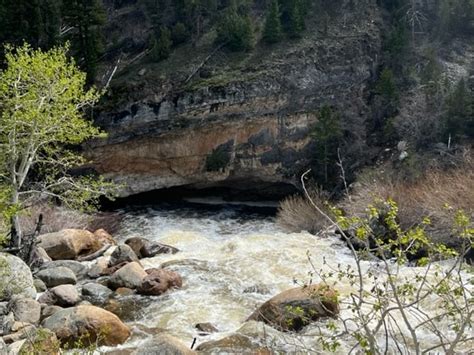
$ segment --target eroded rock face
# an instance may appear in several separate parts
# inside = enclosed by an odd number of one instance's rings
[[[94,252],[100,249],[102,245],[100,243],[99,239],[90,232],[85,230],[70,229],[66,229],[61,231],[53,233],[44,234],[38,237],[39,247],[42,247],[53,260],[68,259],[74,259],[81,255],[86,255]]]
[[[332,317],[339,313],[339,306],[337,298],[337,292],[325,285],[310,285],[312,286],[294,288],[283,292],[277,295],[266,302],[249,317],[248,320],[262,321],[282,331],[297,331],[312,322],[321,318]]]
[[[88,306],[83,305],[58,311],[48,318],[43,321],[42,326],[54,332],[62,344],[74,345],[76,341],[81,340],[84,346],[97,343],[100,345],[115,346],[121,344],[127,340],[130,335],[130,329],[115,315],[103,309],[93,306]]]
[[[104,109],[97,121],[109,134],[107,140],[91,143],[88,148],[88,155],[96,162],[92,165],[98,172],[122,184],[121,196],[176,186],[203,187],[226,186],[244,190],[251,186],[258,190],[276,183],[297,184],[298,173],[315,152],[310,133],[317,120],[317,112],[326,104],[337,109],[347,129],[353,131],[362,126],[368,112],[364,92],[375,75],[381,51],[381,13],[374,0],[368,0],[354,8],[344,5],[332,19],[329,30],[332,36],[320,36],[321,28],[312,28],[301,41],[288,41],[285,46],[268,54],[260,52],[258,48],[249,55],[248,67],[229,67],[220,62],[208,70],[210,77],[203,79],[198,75],[184,85],[192,67],[197,66],[207,55],[187,58],[185,67],[174,66],[173,72],[160,78],[155,75],[137,75],[128,75],[126,80],[115,77],[115,103]]]

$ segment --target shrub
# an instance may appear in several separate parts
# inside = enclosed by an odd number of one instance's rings
[[[277,219],[278,224],[285,229],[291,232],[296,232],[307,231],[311,233],[316,233],[328,227],[329,223],[317,212],[306,197],[297,195],[286,198],[281,203],[278,210]],[[310,190],[310,195],[314,203],[315,203],[322,209],[327,212],[329,212],[327,201],[327,195],[320,189],[315,188]]]
[[[253,29],[249,17],[240,15],[234,7],[231,7],[221,21],[217,29],[217,42],[223,44],[232,51],[246,51],[252,48],[254,43],[254,38]]]

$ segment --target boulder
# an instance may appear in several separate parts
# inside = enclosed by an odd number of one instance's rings
[[[155,268],[146,270],[147,275],[142,281],[140,285],[138,286],[137,291],[139,294],[150,295],[160,295],[167,291],[168,289],[173,288],[178,288],[182,287],[182,280],[181,276],[177,273],[169,270],[163,269],[158,269]]]
[[[132,353],[135,354],[155,354],[178,355],[187,355],[196,354],[196,352],[190,349],[190,347],[182,342],[182,341],[170,335],[166,334],[157,334],[152,338],[141,345],[139,350]]]
[[[131,247],[135,253],[139,258],[152,257],[158,254],[174,254],[180,251],[176,248],[168,245],[155,242],[151,242],[145,238],[137,237],[133,237],[126,240],[125,244]]]
[[[99,229],[95,231],[94,234],[101,244],[104,245],[108,244],[112,245],[116,245],[117,243],[113,237],[106,231],[103,229]]]
[[[1,316],[5,315],[9,313],[9,309],[8,304],[10,302],[0,302],[0,316]]]
[[[120,287],[135,288],[141,285],[144,278],[149,276],[138,262],[131,262],[118,270],[112,275],[109,281],[109,285],[112,289],[116,289]]]
[[[260,346],[257,342],[246,336],[238,334],[234,334],[218,340],[205,342],[200,344],[196,349],[198,352],[202,352],[208,354],[218,354],[223,353],[240,354],[256,354]]]
[[[28,323],[20,323],[22,324],[17,324],[16,323],[15,328],[11,327],[13,332],[7,335],[3,336],[3,340],[4,340],[6,344],[11,344],[13,343],[21,340],[30,338],[34,333],[36,329],[37,328],[33,325]]]
[[[42,307],[41,314],[41,321],[49,317],[55,313],[63,309],[62,307],[54,305],[48,305],[44,304],[45,307]]]
[[[9,334],[15,322],[13,312],[11,312],[5,315],[1,316],[0,317],[0,336],[4,335]]]
[[[85,299],[93,304],[103,304],[114,292],[107,287],[97,283],[90,282],[82,286],[82,294]]]
[[[88,278],[98,278],[103,275],[106,275],[106,271],[108,267],[109,258],[105,257],[101,257],[97,259],[96,259],[94,263],[91,265],[87,274]]]
[[[44,249],[40,247],[34,247],[31,253],[30,258],[30,265],[40,266],[47,262],[53,261],[52,260]]]
[[[1,337],[0,338],[0,354],[8,354],[8,347],[5,343]]]
[[[39,302],[44,303],[48,305],[57,305],[63,307],[70,307],[75,305],[82,300],[75,286],[71,285],[59,285],[49,290],[45,293],[39,298]]]
[[[41,307],[40,303],[35,300],[28,298],[22,298],[16,297],[11,300],[9,304],[9,308],[13,313],[15,321],[22,322],[27,322],[36,325],[39,323],[41,315]]]
[[[70,269],[66,267],[51,267],[38,271],[35,276],[44,282],[47,287],[54,287],[59,285],[70,284],[77,284],[77,279],[75,273]]]
[[[129,328],[115,315],[103,309],[93,306],[88,306],[83,305],[66,309],[57,312],[43,321],[43,327],[49,329],[55,333],[61,343],[74,346],[74,343],[80,340],[85,347],[91,344],[114,346],[121,344],[127,340],[131,334]]]
[[[339,307],[336,291],[323,284],[294,288],[283,292],[272,298],[257,309],[247,320],[261,321],[266,323],[281,331],[298,331],[313,321],[326,317],[333,317],[339,313]]]
[[[40,279],[36,279],[38,278],[34,279],[34,286],[37,292],[42,293],[40,292],[45,292],[47,289],[47,287],[45,283]]]
[[[39,243],[38,246],[43,248],[53,260],[70,259],[74,259],[81,255],[86,255],[94,252],[100,249],[102,246],[96,236],[92,233],[86,230],[70,229],[66,229],[58,232],[40,235],[38,238]]]
[[[111,255],[109,262],[109,267],[113,267],[113,266],[121,264],[125,262],[127,263],[130,262],[138,262],[139,260],[137,256],[133,250],[127,245],[119,245],[119,246],[115,248],[115,249]]]
[[[32,274],[30,268],[19,258],[10,254],[0,252],[0,301],[8,300],[15,295],[19,295],[30,298],[36,298],[36,290],[34,286]]]
[[[66,267],[74,272],[75,275],[78,280],[81,279],[87,278],[88,270],[89,272],[89,267],[84,263],[78,262],[80,261],[70,260],[57,260],[46,263],[40,267],[40,271],[41,270],[58,267]]]
[[[60,354],[60,344],[55,334],[51,331],[47,329],[43,328],[37,328],[30,336],[22,345],[19,352],[20,354],[24,354],[53,355]]]

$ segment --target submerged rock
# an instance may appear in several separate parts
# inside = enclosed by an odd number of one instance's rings
[[[169,270],[163,269],[158,269],[154,268],[146,270],[147,276],[143,279],[141,284],[138,286],[137,291],[138,293],[146,295],[160,295],[164,293],[171,288],[178,288],[182,287],[182,280],[181,276],[177,273]]]
[[[214,333],[219,331],[213,324],[209,323],[199,323],[195,325],[195,328],[202,332],[206,334]]]
[[[130,336],[130,329],[116,316],[112,313],[98,307],[81,305],[76,307],[65,309],[57,312],[43,321],[43,326],[48,329],[54,332],[62,344],[66,344],[73,347],[77,341],[81,341],[83,346],[88,346],[92,344],[114,346],[124,343]]]
[[[140,349],[138,349],[132,353],[137,355],[144,354],[155,354],[178,355],[189,355],[196,354],[196,352],[190,349],[190,347],[185,344],[180,340],[170,335],[166,334],[156,334],[153,338],[141,345]]]
[[[270,299],[257,309],[247,320],[261,321],[266,323],[281,331],[297,331],[312,322],[325,317],[333,317],[339,313],[339,306],[337,298],[337,292],[327,286],[321,284],[295,288],[283,292]]]
[[[217,340],[205,342],[200,344],[196,349],[198,352],[202,352],[208,354],[219,354],[223,353],[242,354],[256,354],[260,353],[261,346],[255,341],[249,337],[239,334],[234,334],[227,337]]]
[[[39,243],[38,246],[43,248],[53,260],[68,259],[74,259],[81,255],[86,255],[94,252],[100,249],[102,245],[97,237],[87,230],[70,229],[66,229],[58,232],[40,235],[38,238]]]
[[[172,246],[160,243],[150,241],[144,238],[138,237],[133,237],[126,240],[125,243],[132,248],[136,255],[140,258],[144,258],[151,257],[155,256],[159,254],[175,254],[180,250]]]

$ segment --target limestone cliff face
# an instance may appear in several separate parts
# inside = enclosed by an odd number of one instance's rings
[[[368,84],[373,77],[380,51],[380,14],[374,0],[368,0],[356,9],[342,4],[325,30],[317,23],[307,23],[308,31],[300,41],[286,42],[271,48],[259,46],[252,53],[244,55],[238,63],[230,63],[225,53],[216,55],[204,65],[200,71],[189,80],[189,76],[211,51],[213,45],[195,55],[186,47],[179,49],[164,63],[153,66],[145,62],[135,64],[115,80],[109,99],[101,112],[98,122],[110,135],[106,140],[91,143],[87,148],[97,171],[123,185],[122,196],[175,186],[205,187],[216,186],[248,188],[274,183],[296,184],[300,172],[310,162],[314,146],[309,133],[317,119],[317,112],[325,103],[338,109],[346,128],[357,134],[358,126],[363,125],[367,111],[364,96]],[[163,74],[164,65],[174,69]]]

